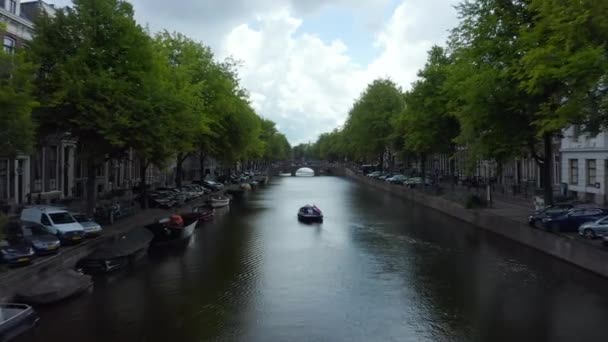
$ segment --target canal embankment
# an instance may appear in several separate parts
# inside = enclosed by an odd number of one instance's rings
[[[403,187],[379,181],[356,173],[349,169],[344,169],[343,173],[347,177],[365,185],[379,189],[405,199],[439,211],[485,230],[489,231],[573,264],[608,278],[608,253],[604,250],[578,240],[536,229],[532,229],[525,220],[515,219],[512,214],[490,208],[476,209],[466,209],[463,205],[440,196],[435,196]]]
[[[80,260],[88,255],[101,245],[118,235],[123,234],[133,229],[140,228],[154,220],[164,217],[174,212],[190,212],[194,207],[199,206],[207,202],[210,196],[204,196],[180,208],[164,209],[151,208],[143,210],[139,210],[133,215],[120,220],[111,225],[103,226],[104,231],[100,236],[86,240],[76,245],[62,247],[58,253],[53,255],[36,258],[31,265],[18,268],[12,268],[0,273],[0,302],[10,302],[21,288],[28,287],[38,282],[43,281],[58,271],[66,269],[73,269]],[[227,188],[214,193],[214,195],[220,194],[224,194],[226,190],[233,188],[228,186]]]

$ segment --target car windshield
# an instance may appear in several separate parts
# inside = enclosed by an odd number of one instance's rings
[[[74,218],[68,213],[66,212],[63,212],[59,213],[55,213],[49,214],[49,215],[51,219],[54,224],[64,224],[73,223],[75,222]]]
[[[75,214],[71,216],[78,222],[86,222],[90,221],[86,215],[82,214]]]

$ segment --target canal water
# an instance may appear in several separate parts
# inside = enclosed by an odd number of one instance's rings
[[[484,232],[434,211],[340,178],[326,177],[280,177],[232,205],[230,209],[196,231],[194,238],[185,250],[151,256],[136,269],[96,280],[92,292],[52,307],[39,308],[42,321],[34,337],[28,340],[45,341],[608,341],[608,281],[522,246]],[[296,222],[296,211],[306,203],[319,205],[326,217],[322,225],[307,225]]]

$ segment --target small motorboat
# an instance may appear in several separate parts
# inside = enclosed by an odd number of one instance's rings
[[[146,229],[138,228],[134,228],[123,234],[116,235],[109,242],[105,243],[78,263],[78,267],[82,268],[85,273],[94,274],[112,272],[133,265],[147,253],[150,244],[154,237],[153,233]]]
[[[17,293],[17,297],[22,301],[29,304],[33,304],[37,305],[54,303],[79,294],[87,290],[93,285],[91,276],[82,274],[72,270],[64,270],[53,274],[50,278],[45,278],[32,286],[22,289]]]
[[[202,206],[194,207],[192,213],[196,215],[199,222],[203,222],[208,221],[213,219],[215,213],[215,209]]]
[[[154,234],[154,236],[149,247],[164,247],[179,246],[187,244],[192,236],[195,228],[198,223],[198,218],[195,216],[189,216],[184,218],[180,215],[173,215],[169,218],[163,218],[152,224],[144,226]]]
[[[0,304],[0,340],[2,342],[11,340],[27,332],[36,326],[39,318],[31,306],[23,304]]]
[[[239,185],[240,188],[246,191],[250,191],[252,190],[252,186],[248,183],[243,183]]]
[[[215,196],[211,196],[210,200],[209,201],[209,205],[213,208],[219,208],[223,207],[228,206],[230,202],[230,198],[221,195],[217,195]]]
[[[306,205],[302,207],[301,207],[297,215],[298,215],[298,219],[303,222],[323,222],[323,215],[320,209],[318,208],[314,205]]]

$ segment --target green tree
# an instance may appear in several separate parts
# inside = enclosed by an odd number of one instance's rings
[[[170,122],[172,141],[172,145],[175,150],[176,160],[176,172],[175,179],[177,186],[181,186],[183,175],[183,163],[188,156],[199,148],[199,137],[210,134],[209,125],[212,119],[208,112],[204,97],[204,92],[210,77],[210,69],[214,68],[213,54],[210,48],[192,40],[181,34],[177,33],[171,34],[166,31],[157,35],[155,39],[155,44],[166,58],[170,72],[167,82],[171,82],[176,95],[181,103],[185,105],[184,109],[174,113],[173,118]]]
[[[553,134],[574,123],[583,123],[594,132],[608,123],[606,108],[608,57],[607,49],[608,39],[608,2],[592,0],[570,1],[544,0],[529,0],[534,25],[522,26],[521,31],[524,44],[524,53],[521,59],[519,74],[523,88],[527,93],[540,99],[540,105],[536,114],[539,128],[541,134]]]
[[[0,53],[0,111],[3,115],[0,115],[0,156],[13,158],[19,153],[27,153],[31,151],[34,139],[35,126],[31,116],[32,111],[37,105],[33,93],[33,77],[35,70],[35,66],[25,60],[22,52],[11,54],[1,50]],[[0,37],[4,30],[0,25]]]
[[[397,116],[404,110],[404,102],[403,95],[400,88],[392,81],[388,79],[378,79],[371,83],[355,103],[350,111],[346,124],[345,132],[350,136],[349,148],[357,157],[362,158],[377,159],[382,162],[382,157],[387,150],[391,154],[394,149],[392,145],[394,128]]]
[[[167,55],[162,48],[156,48],[154,55],[152,72],[147,74],[142,83],[141,89],[146,96],[140,103],[138,107],[137,119],[132,123],[133,129],[137,134],[130,135],[126,140],[127,146],[133,149],[135,156],[140,162],[141,183],[139,183],[141,204],[144,209],[147,205],[147,194],[146,173],[149,167],[153,165],[161,169],[165,168],[169,160],[180,152],[184,145],[176,141],[181,130],[182,113],[186,113],[190,108],[180,91],[174,79],[174,70],[170,68]]]
[[[153,54],[150,38],[133,18],[133,8],[128,2],[119,0],[73,0],[73,7],[59,9],[54,17],[42,16],[36,24],[37,29],[30,47],[31,57],[39,66],[36,82],[36,90],[41,106],[34,114],[39,123],[41,134],[56,133],[67,133],[78,140],[80,154],[86,164],[87,184],[87,212],[92,215],[95,207],[95,170],[109,158],[122,154],[128,146],[129,137],[138,133],[133,123],[138,121],[139,107],[147,97],[143,84],[153,68]]]
[[[533,156],[545,173],[550,172],[552,158],[551,153],[552,143],[551,136],[542,137],[535,114],[540,106],[537,96],[527,93],[522,89],[518,76],[522,53],[525,50],[520,31],[522,26],[529,26],[533,24],[528,4],[524,1],[478,0],[461,4],[458,9],[461,17],[461,22],[453,31],[450,41],[453,62],[447,82],[452,111],[459,121],[461,130],[456,142],[467,147],[468,156],[474,161],[480,159],[489,159],[497,161],[499,168],[508,159],[526,152]],[[551,177],[544,177],[546,189],[551,192]],[[551,195],[547,193],[547,202],[551,201]],[[539,147],[544,149],[544,153],[539,151]]]
[[[449,153],[454,151],[454,138],[459,134],[459,123],[450,113],[448,107],[449,99],[445,90],[449,67],[451,62],[442,47],[435,46],[429,52],[428,60],[423,70],[418,73],[419,80],[414,83],[411,90],[406,93],[405,98],[406,106],[399,120],[399,126],[402,131],[405,149],[419,156],[422,166],[423,176],[425,173],[425,164],[427,155],[434,153]]]
[[[262,159],[266,162],[271,162],[280,160],[284,160],[288,158],[291,150],[289,143],[284,135],[277,130],[276,125],[273,121],[266,119],[261,119],[261,130],[260,139],[263,145],[263,154]]]

